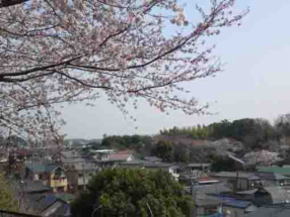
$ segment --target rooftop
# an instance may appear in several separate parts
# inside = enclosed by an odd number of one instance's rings
[[[44,185],[43,184],[41,181],[33,181],[29,180],[25,180],[21,183],[20,187],[23,192],[30,193],[35,193],[48,192],[52,191],[51,187]]]
[[[186,166],[188,167],[208,167],[212,164],[208,163],[191,163]]]
[[[258,167],[258,171],[261,172],[267,172],[278,173],[284,175],[290,175],[290,167],[283,167],[274,166],[270,167]]]
[[[246,216],[249,217],[289,217],[290,215],[290,204],[277,204],[277,205],[262,207],[261,207],[254,212],[251,213]]]
[[[214,178],[210,177],[200,177],[195,180],[200,184],[211,183],[219,183],[220,181]]]
[[[231,190],[226,184],[222,183],[213,183],[215,184],[201,185],[195,185],[193,186],[193,190],[195,194],[205,194],[218,195],[224,192],[230,192]]]
[[[237,208],[244,209],[252,205],[253,204],[249,201],[242,200],[238,200],[233,198],[221,198],[222,202],[224,206],[228,206]]]
[[[109,154],[106,159],[102,160],[105,161],[125,161],[130,157],[131,157],[133,153],[132,151],[128,151],[124,150],[126,151],[121,151],[114,153]]]
[[[267,180],[281,180],[290,179],[290,178],[287,177],[279,173],[271,172],[258,172],[254,174],[262,179]]]
[[[132,160],[134,161],[125,162],[121,163],[121,165],[126,166],[137,166],[149,168],[162,168],[177,167],[177,165],[171,163],[157,162],[148,161],[140,160]]]
[[[285,203],[285,202],[290,200],[290,193],[285,189],[279,186],[270,186],[272,187],[268,186],[270,187],[264,187],[265,190],[271,194],[272,202],[274,204]]]
[[[28,162],[30,163],[26,163],[26,167],[30,170],[34,172],[34,173],[38,173],[51,172],[55,169],[59,167],[61,167],[54,163],[44,162]]]
[[[56,193],[54,194],[56,198],[60,199],[69,203],[69,202],[73,201],[76,197],[75,195],[68,193]]]
[[[213,173],[212,176],[220,178],[243,178],[251,180],[259,180],[260,178],[253,173],[245,172],[235,172],[221,171],[223,172]]]
[[[66,216],[67,212],[68,214],[70,209],[69,204],[64,201],[56,197],[55,195],[51,194],[35,194],[31,195],[28,195],[29,204],[31,208],[36,211],[40,214],[48,212],[51,214],[49,216]],[[48,216],[46,215],[44,214],[43,216]]]

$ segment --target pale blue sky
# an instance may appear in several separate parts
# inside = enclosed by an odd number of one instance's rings
[[[265,118],[273,121],[278,115],[290,112],[290,30],[289,26],[290,14],[290,1],[286,0],[238,0],[240,8],[250,7],[250,12],[245,18],[241,27],[227,29],[217,40],[217,46],[216,53],[226,65],[223,72],[219,73],[216,77],[199,80],[187,85],[192,92],[193,96],[197,97],[202,102],[212,103],[210,111],[218,113],[216,115],[204,116],[188,116],[178,112],[173,112],[168,116],[159,112],[155,109],[145,105],[140,106],[137,111],[132,110],[132,114],[138,119],[135,123],[123,116],[120,111],[104,99],[97,100],[97,107],[86,107],[82,105],[72,105],[64,109],[64,118],[68,124],[63,128],[70,138],[100,138],[104,134],[110,135],[137,134],[156,134],[161,129],[176,126],[190,126],[198,124],[205,124],[226,119],[230,120],[248,117],[256,117]]]

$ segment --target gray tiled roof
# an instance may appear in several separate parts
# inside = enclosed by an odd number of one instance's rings
[[[72,166],[77,170],[81,171],[86,170],[90,170],[90,171],[94,170],[98,170],[99,168],[96,164],[96,163],[90,160],[89,160],[82,158],[74,158],[76,159],[72,159],[64,161],[62,162],[67,166]]]
[[[176,164],[160,162],[155,162],[140,160],[132,160],[134,161],[130,161],[121,163],[121,165],[126,166],[137,166],[149,168],[162,168],[177,167],[177,165]]]
[[[223,172],[213,173],[212,176],[222,178],[236,178],[238,176],[239,178],[243,178],[251,180],[256,180],[260,179],[259,177],[252,173],[248,172],[235,172],[221,171]]]
[[[226,184],[222,183],[216,183],[218,184],[201,185],[197,185],[193,186],[193,191],[197,193],[198,194],[219,194],[225,192],[230,192],[231,190]]]
[[[32,195],[29,195],[27,196],[29,201],[30,207],[35,211],[43,214],[47,212],[49,212],[52,214],[49,216],[66,216],[70,209],[69,205],[65,202],[59,199],[55,196],[52,194],[36,194]],[[56,204],[57,206],[57,207],[55,206]]]
[[[22,184],[20,184],[20,187],[23,192],[29,193],[44,192],[48,192],[52,190],[52,188],[48,186],[42,185],[44,184],[40,181],[34,181],[28,180],[24,180]]]

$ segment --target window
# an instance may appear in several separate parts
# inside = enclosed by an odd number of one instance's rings
[[[54,179],[58,179],[63,178],[63,173],[61,168],[57,168],[54,173],[54,177],[53,175]]]

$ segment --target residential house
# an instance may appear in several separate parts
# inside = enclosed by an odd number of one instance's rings
[[[221,198],[220,200],[219,196],[226,192],[228,192],[232,190],[224,184],[226,183],[222,183],[217,180],[215,181],[212,179],[208,179],[208,183],[206,180],[199,182],[191,187],[190,192],[191,192],[194,202],[195,206],[193,214],[194,217],[199,217],[203,216],[212,215],[218,213],[221,203]]]
[[[278,174],[282,175],[286,177],[290,177],[290,167],[286,165],[286,166],[281,167],[277,166],[265,167],[258,167],[257,170],[259,172],[265,172]]]
[[[214,178],[210,177],[199,177],[196,181],[192,188],[191,192],[193,199],[195,203],[195,207],[193,215],[194,217],[209,216],[216,216],[239,217],[245,217],[249,213],[255,211],[256,207],[251,201],[241,200],[231,196],[231,190],[226,184],[221,182]]]
[[[14,191],[17,196],[15,197],[17,198],[20,210],[22,210],[26,212],[27,207],[26,206],[31,202],[27,201],[27,196],[33,195],[48,194],[52,193],[53,192],[52,188],[43,184],[42,181],[38,180],[39,181],[33,181],[28,179],[19,181],[14,179],[9,181],[12,182],[13,188],[14,186]]]
[[[209,163],[189,163],[191,164],[187,164],[185,167],[185,169],[191,172],[192,173],[207,173],[211,170],[210,169],[211,164]]]
[[[93,174],[94,175],[99,169],[99,168],[96,162],[93,158],[83,156],[76,150],[67,150],[62,152],[62,159],[61,159],[64,167],[68,182],[68,187],[69,191],[73,192],[84,189]]]
[[[253,173],[245,172],[227,172],[224,171],[220,172],[211,174],[211,176],[216,178],[223,182],[225,182],[229,185],[232,190],[239,191],[254,189],[258,186],[260,186],[261,180],[258,176]]]
[[[153,162],[146,162],[144,165],[145,168],[150,169],[159,169],[164,170],[168,172],[170,174],[177,180],[178,180],[180,175],[179,170],[180,167],[178,165],[170,163],[155,162],[151,163]]]
[[[25,178],[35,181],[40,180],[42,181],[42,183],[52,188],[54,192],[66,192],[68,183],[67,182],[67,177],[66,177],[64,169],[60,166],[56,164],[49,162],[30,162],[26,164]]]
[[[26,213],[30,213],[36,215],[38,215],[44,217],[67,217],[71,216],[70,205],[66,202],[56,197],[55,195],[51,194],[32,194],[34,195],[29,195],[27,196],[26,205],[26,210],[25,208]]]
[[[67,161],[71,161],[73,159],[81,158],[82,157],[80,152],[77,150],[71,149],[73,150],[65,150],[61,151],[61,160],[64,164]]]
[[[232,196],[235,196],[235,198],[243,200],[252,201],[254,205],[260,206],[276,204],[287,203],[290,201],[290,192],[286,189],[284,187],[278,186],[267,186],[269,187],[260,186],[259,188],[251,190],[245,191],[237,192]]]
[[[84,159],[79,159],[79,161],[75,161],[68,164],[67,164],[66,168],[66,172],[68,183],[68,187],[69,191],[74,192],[79,190],[83,190],[90,180],[92,176],[96,174],[100,169],[93,161],[89,161]]]
[[[208,176],[210,168],[210,164],[206,163],[192,163],[182,166],[180,169],[180,174],[179,181],[187,185],[189,185],[197,179],[201,177],[203,177]]]
[[[263,206],[259,207],[256,211],[249,214],[245,217],[289,217],[290,215],[290,204],[288,203],[286,204],[279,204],[268,206]]]
[[[258,172],[254,174],[259,177],[263,186],[286,186],[290,185],[290,177],[287,177],[281,174],[272,172]]]
[[[98,161],[101,161],[107,159],[109,155],[115,153],[115,150],[111,149],[100,149],[98,150],[90,150],[91,154],[92,152],[94,156],[93,158]]]
[[[133,161],[123,162],[119,164],[120,167],[131,168],[144,168],[158,170],[158,169],[167,171],[169,173],[177,180],[178,180],[180,175],[179,172],[179,166],[175,164],[160,162],[145,161],[143,160],[131,160]]]
[[[133,161],[135,159],[133,155],[133,151],[127,150],[122,150],[124,151],[120,151],[112,153],[109,154],[104,157],[99,161],[97,162],[103,167],[113,167],[119,165],[120,163]]]
[[[289,203],[290,199],[290,194],[288,190],[282,187],[278,186],[271,186],[267,187],[263,187],[258,189],[257,190],[254,194],[254,201],[262,205],[273,204]]]
[[[257,210],[257,206],[255,206],[252,202],[243,200],[239,200],[232,198],[222,198],[220,204],[222,213],[227,217],[245,217],[250,213],[252,213],[256,211]]]
[[[48,186],[43,184],[42,181],[38,180],[34,181],[28,179],[20,181],[19,186],[18,184],[20,193],[29,194],[43,194],[52,193],[53,191],[53,189],[52,188]]]

